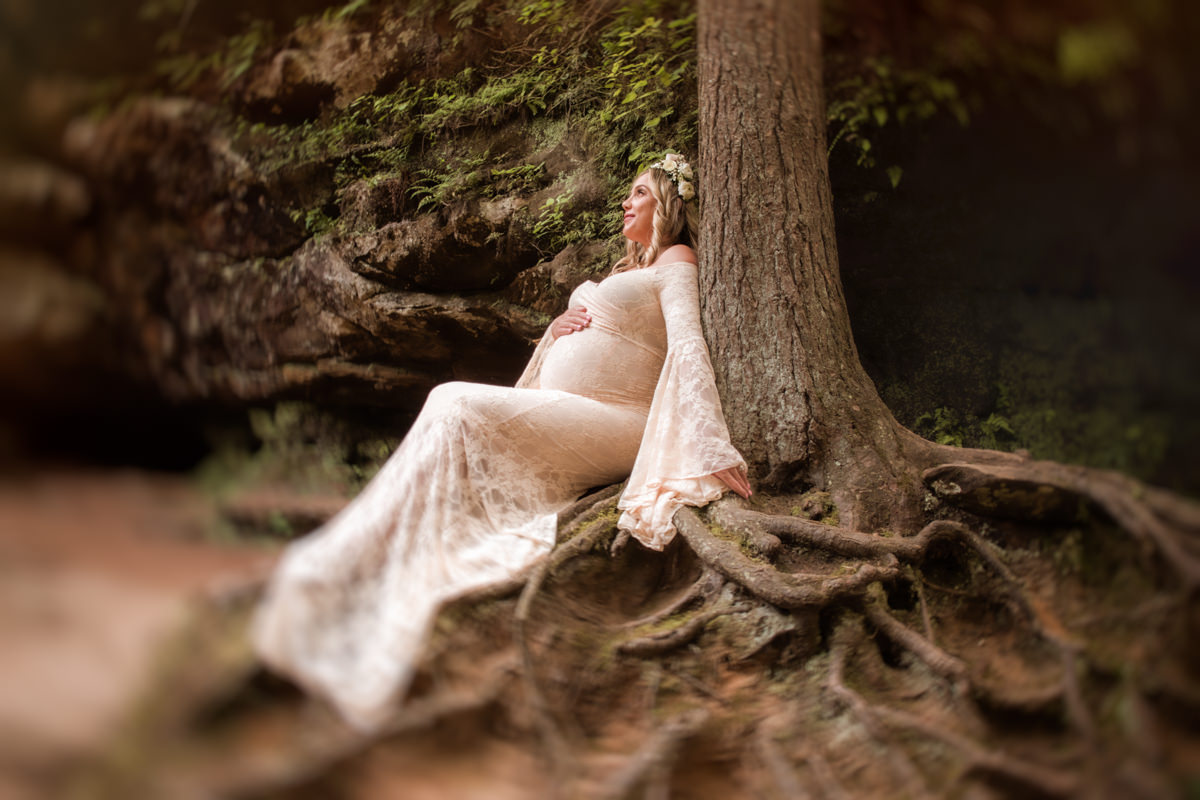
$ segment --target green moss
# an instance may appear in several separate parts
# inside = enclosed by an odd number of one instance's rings
[[[664,619],[637,627],[630,638],[637,638],[665,634],[680,628],[689,622],[695,615],[695,611],[680,611]]]
[[[737,545],[742,555],[758,563],[769,564],[769,560],[755,549],[746,537],[736,532],[729,531],[719,525],[708,523],[708,530],[717,538]]]
[[[285,486],[296,491],[353,494],[374,475],[398,445],[399,436],[365,435],[356,425],[305,403],[281,402],[270,408],[251,409],[247,414],[252,439],[237,430],[214,435],[214,450],[196,469],[194,477],[202,488],[219,498],[232,491],[260,485]],[[271,523],[278,533],[288,534],[286,520],[272,518]]]
[[[1112,407],[1085,407],[1076,395],[1077,375],[1029,356],[1018,358],[1022,365],[1009,368],[1024,374],[996,384],[993,405],[982,414],[944,405],[920,414],[910,422],[914,430],[927,438],[943,444],[1010,451],[1025,449],[1035,458],[1085,464],[1145,476],[1153,475],[1164,459],[1170,442],[1170,424],[1165,415],[1148,415],[1131,404],[1124,410]],[[903,388],[891,384],[884,392],[890,406],[904,408]]]

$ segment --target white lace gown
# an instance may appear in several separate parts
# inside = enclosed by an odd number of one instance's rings
[[[660,549],[674,537],[673,514],[682,505],[701,505],[719,497],[727,488],[713,473],[745,463],[730,443],[700,325],[696,266],[675,262],[624,272],[577,287],[569,302],[586,307],[593,320],[586,329],[557,339],[547,332],[515,388],[455,382],[435,387],[403,442],[361,494],[324,526],[288,547],[271,580],[253,625],[254,644],[264,663],[329,701],[352,723],[367,730],[383,722],[407,689],[415,662],[440,604],[458,594],[509,577],[550,551],[555,542],[556,516],[587,488],[630,479],[620,501],[620,525],[649,548]]]

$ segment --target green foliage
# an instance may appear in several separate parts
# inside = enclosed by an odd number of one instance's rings
[[[337,8],[327,9],[325,13],[327,18],[335,21],[339,21],[351,18],[368,8],[371,4],[372,0],[351,0],[342,6]]]
[[[338,165],[338,177],[342,183],[380,173],[393,174],[409,163],[412,148],[418,133],[409,113],[417,104],[419,88],[403,82],[396,90],[383,95],[365,95],[355,100],[343,111],[323,119],[294,124],[272,124],[249,121],[242,117],[234,117],[233,134],[243,150],[253,155],[266,171],[303,162],[334,160]]]
[[[539,211],[535,222],[532,231],[536,239],[541,240],[560,237],[566,226],[567,221],[563,210],[571,198],[572,192],[568,189],[560,194],[547,199]]]
[[[553,254],[572,244],[609,238],[614,234],[619,223],[613,214],[600,212],[590,209],[578,210],[573,202],[575,190],[569,180],[566,187],[556,195],[546,199],[538,209],[531,229],[537,249],[544,254]]]
[[[541,130],[553,137],[544,145],[551,148],[568,136],[586,138],[589,151],[600,155],[594,171],[610,175],[609,200],[615,205],[631,172],[657,158],[668,148],[694,152],[698,125],[695,88],[695,15],[688,0],[639,0],[612,7],[579,5],[559,0],[463,0],[449,8],[449,19],[457,28],[518,26],[526,35],[523,46],[496,52],[489,62],[476,60],[453,76],[400,80],[383,92],[363,94],[343,108],[328,108],[318,117],[296,124],[275,124],[246,120],[232,104],[234,145],[267,172],[309,162],[335,162],[335,192],[357,180],[376,181],[406,173],[419,176],[410,191],[421,211],[429,211],[469,195],[492,196],[536,191],[554,179],[542,166],[465,142],[475,132],[517,123],[532,135]],[[208,52],[178,53],[179,34],[164,35],[163,49],[173,54],[159,63],[159,73],[173,91],[186,91],[202,78],[227,89],[250,69],[273,38],[269,24],[255,22]],[[560,199],[537,210],[536,233],[541,248],[618,235],[620,226],[612,214],[568,206]],[[327,25],[375,12],[367,0],[353,0],[314,18],[301,19],[297,26]],[[322,209],[293,209],[292,217],[314,235],[327,231],[336,223]],[[413,25],[426,25],[448,10],[436,3],[414,3],[407,9]],[[146,17],[164,18],[183,11],[174,0],[146,0]]]
[[[914,423],[915,430],[927,438],[940,444],[962,447],[971,446],[1002,450],[1012,450],[1018,438],[1012,423],[1004,414],[993,412],[981,420],[950,407],[942,406],[919,416]]]
[[[355,427],[310,405],[296,402],[282,402],[271,408],[251,409],[248,413],[249,425],[257,444],[238,436],[218,436],[211,454],[197,469],[196,478],[201,485],[216,495],[253,486],[286,486],[297,491],[335,491],[349,494],[360,488],[375,474],[398,444],[397,437],[365,436]],[[282,519],[270,521],[278,533],[286,533],[287,521]]]
[[[1149,475],[1163,461],[1170,441],[1170,429],[1166,420],[1142,415],[1138,418],[1106,408],[1080,409],[1065,395],[1055,398],[1045,391],[1049,386],[1023,385],[1019,394],[1009,384],[998,384],[994,409],[982,417],[948,406],[939,407],[918,416],[911,427],[921,435],[940,444],[1008,451],[1025,449],[1034,457],[1119,470],[1135,475]]]
[[[185,91],[201,78],[209,74],[217,75],[220,89],[226,90],[251,67],[261,50],[273,40],[273,26],[269,21],[251,20],[244,31],[228,37],[220,47],[208,53],[181,51],[183,30],[179,27],[171,27],[161,35],[157,43],[158,51],[168,54],[155,65],[155,71],[174,91]]]
[[[839,144],[855,148],[856,164],[866,167],[877,166],[872,138],[891,122],[903,125],[911,120],[924,121],[940,113],[949,113],[965,126],[970,120],[970,111],[955,82],[946,76],[919,69],[900,69],[887,57],[868,59],[861,71],[830,87],[826,113],[831,136],[828,148],[830,155]],[[888,179],[894,189],[899,183],[903,169],[894,165],[887,168]]]
[[[185,14],[189,5],[189,0],[143,0],[136,11],[136,18],[143,22],[155,22],[163,20],[172,21],[179,19]]]
[[[675,146],[686,151],[695,140],[698,123],[698,108],[692,102],[695,80],[695,12],[670,21],[648,13],[653,4],[647,4],[647,13],[638,21],[638,11],[628,9],[601,35],[600,44],[603,54],[603,96],[596,118],[600,128],[622,132],[627,143],[621,149],[625,167],[641,167],[658,158],[674,140],[659,137],[659,127],[669,120],[676,120]]]
[[[419,177],[409,189],[410,196],[418,201],[418,210],[432,210],[449,204],[466,196],[492,197],[515,193],[523,194],[533,191],[544,183],[546,177],[544,165],[523,163],[505,167],[497,166],[489,151],[477,154],[469,153],[455,157],[442,155],[436,156],[436,165],[418,170]]]
[[[532,0],[521,5],[518,10],[517,18],[520,23],[530,26],[542,24],[553,24],[559,32],[563,29],[563,21],[571,5],[565,0]]]
[[[432,81],[423,95],[422,112],[419,117],[419,130],[432,140],[459,129],[484,125],[496,125],[518,112],[526,112],[530,115],[537,115],[547,110],[553,83],[539,66],[534,66],[505,75],[482,79],[474,68],[468,67],[453,79]]]
[[[491,190],[494,194],[499,195],[512,193],[523,194],[530,192],[541,184],[545,177],[545,167],[541,164],[522,164],[506,168],[496,168],[491,171]]]
[[[918,417],[914,425],[915,429],[925,437],[940,444],[963,447],[965,438],[962,428],[962,423],[958,413],[950,407],[939,407]]]
[[[330,217],[323,208],[314,208],[312,209],[296,209],[291,211],[289,215],[294,222],[303,226],[310,236],[318,236],[331,230],[335,224],[335,220]]]
[[[1099,81],[1110,77],[1136,60],[1139,54],[1138,42],[1129,28],[1110,20],[1087,25],[1069,28],[1063,31],[1058,38],[1057,61],[1062,79],[1069,84],[1091,81]]]
[[[476,190],[484,183],[485,175],[483,168],[487,161],[488,153],[478,155],[468,155],[451,162],[442,157],[438,166],[420,170],[420,177],[409,190],[411,196],[418,201],[418,210],[443,206],[458,198],[468,192]]]

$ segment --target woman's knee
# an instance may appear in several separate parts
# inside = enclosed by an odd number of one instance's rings
[[[459,381],[452,381],[437,385],[430,391],[427,397],[426,403],[430,405],[444,405],[452,402],[463,395],[469,384]]]

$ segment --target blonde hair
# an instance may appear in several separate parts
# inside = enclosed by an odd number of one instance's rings
[[[674,244],[683,244],[698,248],[699,217],[696,200],[685,202],[679,195],[677,186],[666,171],[652,166],[633,181],[647,175],[649,188],[656,201],[652,224],[652,233],[649,248],[629,239],[625,256],[614,265],[612,274],[652,265],[663,250]]]

